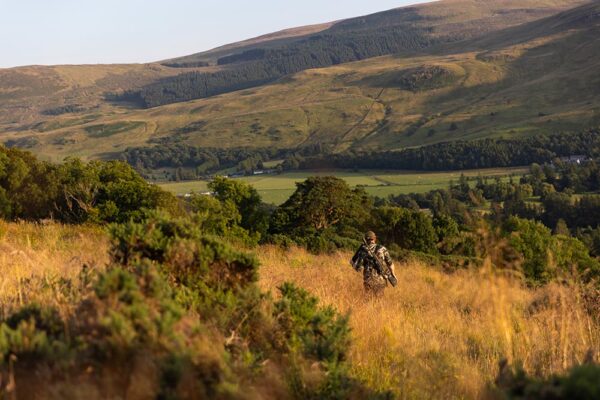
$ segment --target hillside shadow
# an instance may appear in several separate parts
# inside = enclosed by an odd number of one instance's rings
[[[543,114],[545,109],[534,109],[536,102],[526,100],[536,98],[553,108],[564,105],[564,109],[568,111],[568,103],[585,102],[589,104],[597,103],[600,94],[594,87],[596,83],[600,85],[600,79],[597,74],[597,66],[600,62],[600,43],[596,42],[600,34],[600,12],[590,16],[595,23],[575,30],[573,20],[588,21],[588,16],[583,15],[578,18],[570,18],[559,30],[553,29],[542,36],[540,28],[529,40],[519,38],[510,42],[495,45],[477,54],[476,60],[500,66],[507,73],[501,80],[467,87],[461,85],[445,93],[432,96],[425,100],[424,109],[440,111],[447,115],[466,113],[472,114],[481,104],[489,115],[490,107],[498,106],[502,113],[512,114],[511,109],[517,111],[515,115],[522,115],[524,111],[530,112],[531,116],[526,118],[530,120]],[[463,121],[464,125],[477,125],[474,121],[486,116],[485,112]],[[513,47],[530,43],[530,48],[522,49],[520,54],[514,54]],[[454,109],[444,109],[439,105],[456,103],[457,99],[461,100]],[[505,30],[504,34],[528,28],[519,27]],[[555,22],[558,18],[552,18],[542,23]],[[516,117],[515,124],[524,118]],[[600,10],[597,4],[591,10]],[[450,51],[446,54],[456,54]],[[465,53],[470,52],[471,47]]]

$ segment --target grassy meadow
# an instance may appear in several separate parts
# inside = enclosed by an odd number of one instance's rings
[[[562,371],[575,363],[580,363],[589,350],[600,356],[600,323],[586,313],[578,288],[553,284],[537,289],[526,288],[516,279],[496,273],[488,268],[460,271],[450,275],[439,270],[417,264],[399,264],[397,268],[399,284],[395,289],[387,289],[384,298],[370,299],[365,297],[360,274],[354,273],[347,263],[352,254],[345,252],[316,256],[296,248],[286,250],[265,246],[255,250],[260,260],[260,287],[276,296],[276,287],[286,281],[294,282],[343,313],[349,313],[352,330],[352,341],[349,358],[353,365],[351,375],[376,389],[391,390],[400,398],[487,398],[487,388],[497,375],[499,360],[506,359],[512,363],[521,363],[527,371],[542,375]],[[0,223],[0,269],[0,310],[5,315],[24,305],[37,303],[54,306],[64,315],[73,314],[74,288],[87,284],[84,266],[102,270],[108,261],[108,238],[99,228],[75,227],[54,224]]]
[[[353,341],[350,357],[354,376],[379,389],[391,390],[400,399],[441,398],[488,398],[487,389],[498,373],[500,361],[504,359],[511,363],[520,364],[529,372],[545,375],[564,370],[571,365],[582,362],[590,348],[597,357],[600,353],[600,324],[586,313],[577,288],[552,284],[538,289],[527,289],[516,279],[496,273],[489,268],[478,270],[463,270],[451,275],[419,264],[397,264],[398,287],[387,289],[383,298],[375,299],[366,298],[362,286],[362,276],[350,269],[349,260],[352,255],[344,252],[323,256],[314,256],[301,249],[283,250],[267,246],[259,252],[261,263],[261,287],[272,291],[285,281],[291,281],[316,295],[324,302],[350,315]]]
[[[295,184],[302,181],[311,176],[328,176],[332,175],[343,179],[352,187],[362,186],[371,195],[384,198],[393,195],[412,193],[424,193],[432,190],[446,188],[452,181],[457,182],[462,173],[468,178],[483,177],[500,177],[507,180],[510,175],[519,176],[525,173],[528,168],[498,168],[492,169],[439,172],[390,171],[365,170],[361,171],[314,171],[288,172],[277,175],[261,175],[237,178],[255,187],[266,203],[280,204],[286,201],[295,190]],[[208,190],[208,181],[199,180],[169,183],[161,183],[160,186],[164,189],[179,195],[195,192],[204,192]]]

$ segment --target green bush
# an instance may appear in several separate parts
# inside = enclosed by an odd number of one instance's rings
[[[251,246],[256,245],[261,237],[261,233],[253,230],[248,230],[241,225],[243,217],[237,204],[229,199],[224,200],[220,200],[214,197],[205,195],[193,195],[188,203],[192,213],[191,217],[196,225],[204,232],[209,234],[213,234],[232,241],[241,242],[242,244]]]
[[[600,365],[596,364],[587,364],[574,367],[564,375],[555,375],[545,379],[530,377],[521,369],[514,371],[504,369],[501,373],[496,382],[498,387],[501,391],[505,398],[513,400],[588,400],[600,398]]]
[[[508,236],[509,244],[522,259],[521,268],[528,282],[532,284],[545,283],[556,277],[569,274],[574,270],[585,280],[597,278],[600,274],[600,263],[591,257],[584,244],[577,239],[560,235],[552,235],[551,230],[540,223],[535,221],[522,219],[515,217],[510,217],[504,225],[504,229]]]
[[[112,245],[111,255],[115,262],[126,266],[144,259],[162,264],[165,270],[176,282],[192,286],[203,285],[212,285],[221,289],[238,289],[257,281],[257,261],[253,256],[237,251],[211,235],[207,235],[195,224],[193,219],[173,218],[156,212],[146,221],[138,223],[132,221],[111,227]]]
[[[433,226],[433,222],[431,217],[419,211],[414,211],[397,207],[381,207],[375,209],[373,214],[373,224],[378,235],[383,242],[388,243],[394,243],[405,249],[427,253],[437,253],[438,234]]]
[[[340,316],[332,307],[318,307],[318,298],[311,296],[308,292],[289,283],[285,283],[279,289],[283,297],[275,304],[275,308],[279,323],[286,334],[288,341],[292,347],[297,347],[306,356],[319,361],[334,363],[342,362],[346,357],[346,353],[350,344],[350,329],[348,325],[348,316]]]
[[[178,201],[174,196],[147,182],[134,171],[128,164],[116,161],[102,162],[96,161],[85,163],[77,159],[68,159],[62,164],[53,164],[37,160],[31,153],[16,149],[10,149],[0,146],[0,217],[7,219],[20,219],[35,220],[53,218],[70,223],[97,222],[123,222],[132,218],[140,220],[145,217],[147,210],[163,209],[175,214],[180,213]]]
[[[10,355],[22,360],[59,362],[67,360],[70,354],[69,347],[73,343],[68,340],[65,331],[65,323],[56,310],[49,308],[43,308],[36,305],[29,305],[13,314],[0,324],[0,363],[5,363],[9,361]]]
[[[269,213],[266,205],[263,204],[259,194],[255,188],[244,182],[220,177],[216,177],[208,186],[210,190],[214,193],[215,198],[219,200],[227,210],[234,208],[239,212],[240,219],[239,226],[249,232],[250,236],[256,236],[258,240],[266,235],[269,225]]]

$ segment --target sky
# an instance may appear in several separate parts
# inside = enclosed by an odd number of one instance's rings
[[[358,16],[425,1],[413,0],[195,0],[0,0],[0,68],[29,65],[120,63],[152,62],[199,52],[230,43],[288,28]]]

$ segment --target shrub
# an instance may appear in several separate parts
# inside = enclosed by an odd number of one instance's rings
[[[65,324],[56,310],[49,308],[43,308],[36,305],[29,305],[9,316],[7,320],[0,324],[0,364],[8,361],[10,356],[15,356],[19,359],[34,361],[46,361],[57,362],[66,360],[69,356],[69,347],[70,343],[65,334]]]
[[[261,234],[255,231],[250,231],[241,226],[242,220],[242,215],[237,205],[229,199],[224,200],[220,200],[214,197],[205,195],[193,195],[189,201],[189,205],[193,214],[191,217],[195,223],[203,232],[216,235],[234,241],[238,241],[248,246],[256,245]]]
[[[522,258],[521,268],[528,282],[532,284],[546,283],[553,278],[562,275],[569,274],[574,270],[587,280],[600,276],[600,263],[591,257],[584,244],[577,239],[560,235],[552,235],[550,229],[539,222],[511,217],[505,223],[504,228],[507,233],[510,245]]]
[[[296,347],[306,356],[316,360],[335,364],[344,361],[350,342],[350,329],[348,325],[348,316],[340,316],[332,307],[318,307],[318,299],[304,290],[289,283],[286,283],[279,288],[282,296],[280,300],[275,303],[275,310],[280,325],[285,333],[292,348]]]
[[[180,213],[178,200],[172,195],[145,181],[126,163],[114,161],[85,163],[77,159],[69,159],[62,164],[53,164],[37,160],[31,153],[15,149],[0,148],[0,217],[7,219],[20,219],[36,220],[52,218],[71,223],[96,222],[122,222],[133,218],[139,220],[143,219],[148,209],[164,209],[174,214]]]
[[[507,399],[524,400],[532,399],[541,400],[583,400],[600,398],[600,365],[596,364],[587,364],[574,367],[564,375],[556,375],[543,379],[528,376],[522,369],[517,368],[515,372],[506,367],[502,370],[496,382],[499,388]]]
[[[262,202],[260,196],[255,188],[244,182],[221,177],[217,177],[208,185],[210,190],[214,193],[215,198],[219,200],[227,210],[233,207],[238,211],[240,216],[239,225],[251,234],[257,236],[257,240],[266,235],[268,229],[269,219],[269,214],[267,208]]]
[[[419,211],[414,211],[396,207],[380,207],[375,210],[373,218],[376,231],[383,241],[387,243],[394,243],[405,249],[428,253],[437,253],[436,245],[438,241],[438,235],[433,226],[431,217]]]

